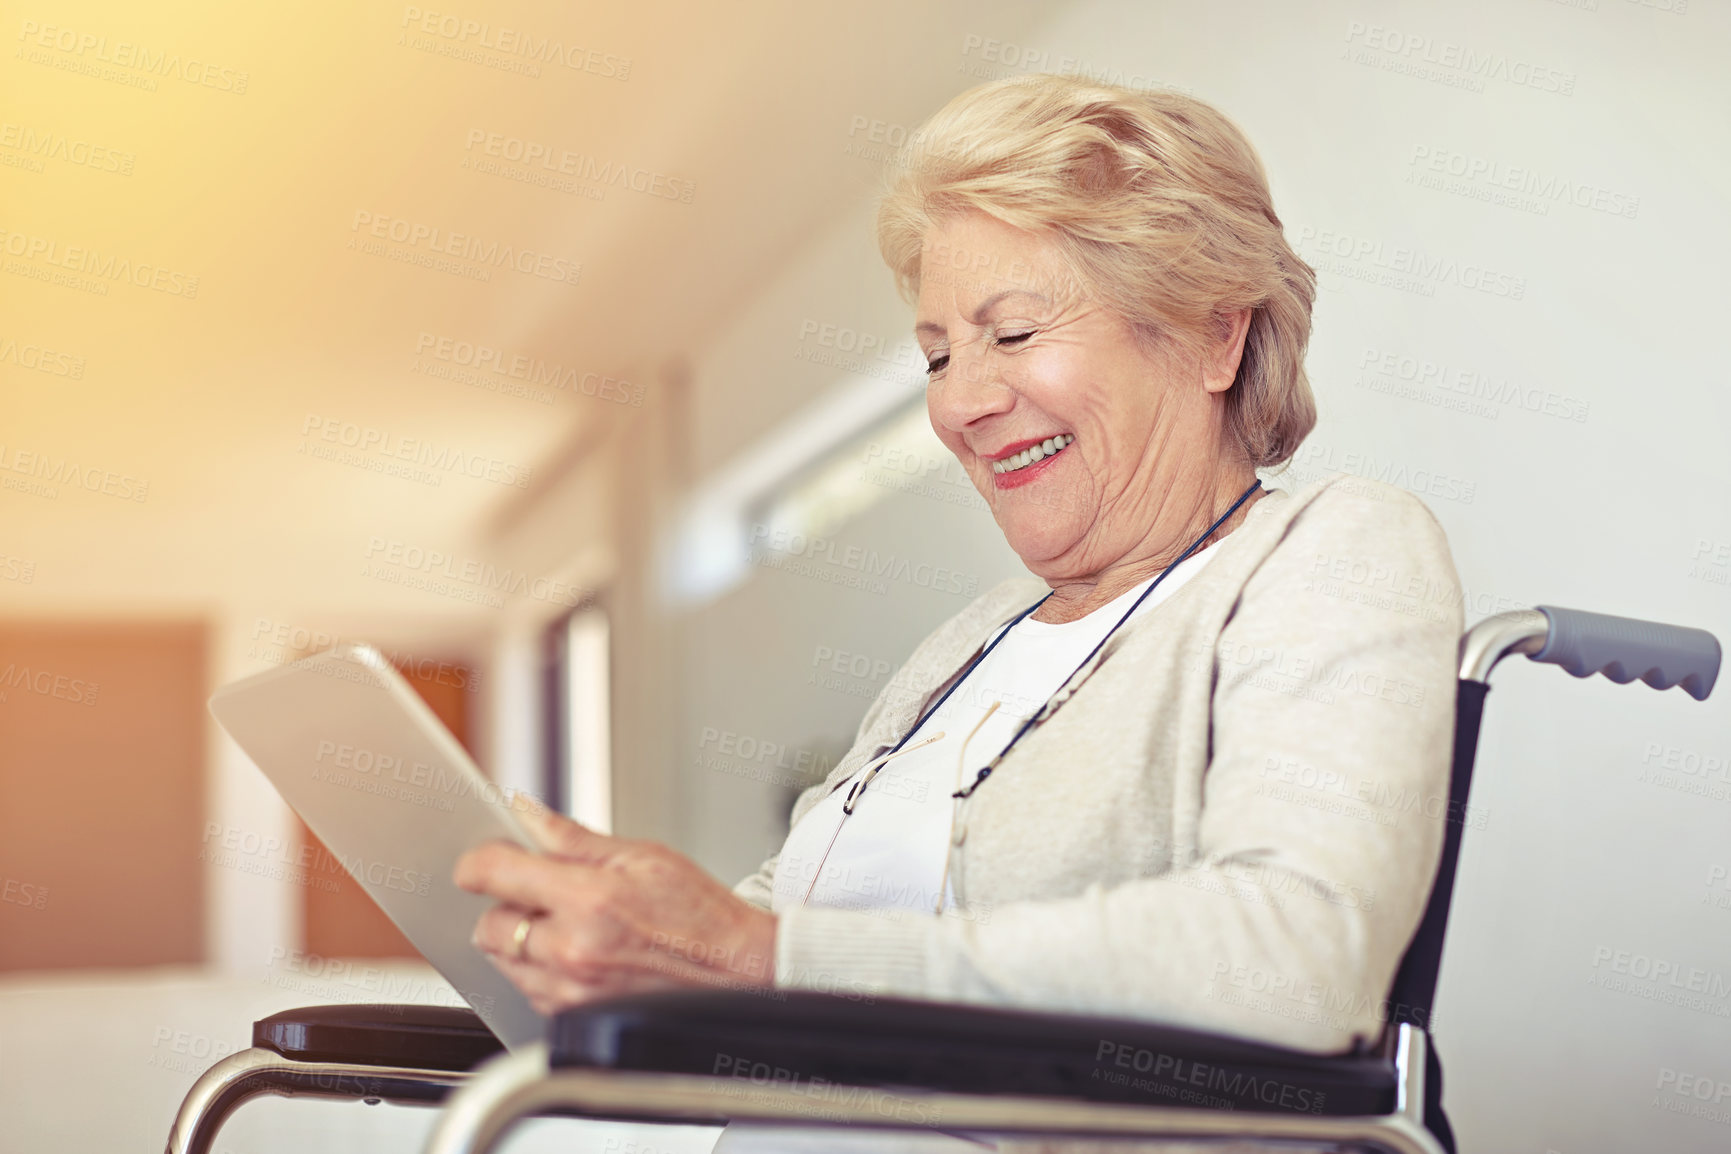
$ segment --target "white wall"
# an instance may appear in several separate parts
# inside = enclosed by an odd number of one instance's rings
[[[1321,279],[1309,365],[1323,419],[1297,460],[1298,479],[1340,470],[1378,475],[1421,492],[1448,530],[1473,619],[1535,601],[1701,626],[1731,640],[1731,516],[1724,505],[1731,406],[1721,359],[1731,122],[1723,61],[1731,40],[1731,7],[1671,0],[1382,3],[1156,3],[1101,0],[1072,6],[1036,35],[980,30],[955,45],[954,89],[1013,70],[1002,62],[1178,85],[1218,105],[1242,125],[1262,153],[1287,230]],[[1693,1101],[1660,1086],[1666,1070],[1731,1082],[1731,695],[1725,687],[1707,703],[1520,663],[1500,670],[1488,709],[1474,800],[1488,821],[1467,835],[1437,1017],[1452,1113],[1465,1150],[1719,1150],[1731,1139],[1724,1122],[1677,1112]],[[785,573],[766,572],[683,622],[684,701],[677,744],[686,847],[724,875],[739,875],[780,840],[795,766],[843,749],[869,698],[807,681],[820,647],[898,663],[918,639],[967,600],[902,582],[877,595]],[[812,362],[808,320],[900,340],[909,321],[870,245],[870,208],[862,199],[740,310],[725,339],[696,360],[700,463],[707,469],[748,445],[752,434],[845,374]],[[937,490],[894,497],[838,534],[844,542],[915,557],[991,581],[1019,571],[985,513]],[[1448,181],[1447,167],[1484,161],[1578,190],[1584,205],[1534,192],[1511,204],[1485,177]],[[1667,962],[1709,989],[1688,1006],[1665,1001],[1670,986],[1611,972]],[[787,748],[769,763],[714,759],[716,729]],[[882,683],[870,677],[832,682],[866,695]],[[1489,72],[1423,63],[1471,56]],[[1667,756],[1694,770],[1648,779]],[[1441,158],[1443,187],[1426,187],[1428,157]],[[1401,379],[1406,364],[1437,366],[1422,380]]]

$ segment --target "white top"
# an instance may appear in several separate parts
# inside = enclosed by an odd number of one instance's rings
[[[899,908],[935,913],[953,904],[945,872],[956,805],[951,797],[1010,742],[1019,728],[1057,692],[1155,578],[1150,578],[1078,620],[1055,625],[1024,617],[963,680],[935,713],[923,720],[896,756],[865,763],[853,777],[813,806],[792,829],[776,864],[772,902],[774,912],[803,904],[834,908]],[[1175,593],[1212,556],[1218,541],[1173,568],[1135,612],[1144,614]],[[882,767],[859,798],[850,817],[842,809],[855,784],[881,762]]]

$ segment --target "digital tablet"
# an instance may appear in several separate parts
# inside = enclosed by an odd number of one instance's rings
[[[494,900],[458,889],[450,879],[458,857],[487,841],[499,839],[537,848],[516,814],[543,804],[528,795],[507,791],[484,776],[462,746],[380,652],[367,645],[350,644],[221,687],[209,701],[210,712],[331,852],[421,953],[442,974],[508,1048],[544,1040],[547,1022],[471,941],[472,929]]]

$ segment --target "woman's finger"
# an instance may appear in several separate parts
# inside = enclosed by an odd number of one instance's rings
[[[605,919],[573,919],[557,913],[541,914],[513,905],[499,905],[487,911],[478,921],[472,938],[476,945],[496,961],[545,969],[585,987],[615,989],[646,982],[655,985],[708,985],[715,979],[706,968],[680,956],[660,950]],[[525,927],[520,947],[518,941],[519,927]]]
[[[534,915],[516,906],[496,906],[481,917],[472,938],[493,963],[530,1001],[540,1013],[551,1013],[586,1001],[624,991],[622,979],[603,970],[579,977],[558,966],[565,948],[553,939],[560,933],[547,915]],[[519,947],[517,940],[518,927],[526,924],[527,930]]]
[[[610,991],[602,987],[588,985],[547,967],[525,962],[516,962],[504,957],[494,956],[490,959],[496,968],[521,991],[539,1013],[550,1014],[608,995]]]
[[[535,932],[547,919],[536,911],[513,905],[497,905],[485,912],[477,922],[471,941],[485,953],[517,961],[533,961],[535,957],[530,939],[534,938]],[[521,947],[517,942],[518,927],[524,924],[524,918],[529,919],[527,933]],[[542,954],[543,963],[548,955]]]
[[[524,823],[545,852],[593,864],[602,864],[617,851],[619,840],[592,830],[565,816],[550,809],[542,809],[536,812],[521,814]]]
[[[459,857],[453,872],[453,881],[460,889],[493,897],[505,903],[535,910],[555,909],[579,900],[583,884],[599,874],[592,866],[573,860],[544,856],[506,842],[490,842]]]

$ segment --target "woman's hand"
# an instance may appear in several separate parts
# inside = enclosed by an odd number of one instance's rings
[[[648,990],[697,986],[772,987],[776,917],[743,901],[684,856],[658,843],[620,839],[593,832],[560,815],[546,813],[521,815],[546,851],[540,856],[504,842],[489,843],[460,857],[452,878],[461,889],[497,898],[500,904],[481,916],[473,940],[541,1013],[549,1014],[592,1000]],[[519,951],[517,934],[525,916],[532,919]]]

